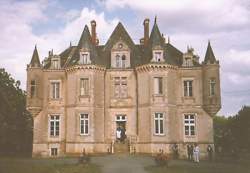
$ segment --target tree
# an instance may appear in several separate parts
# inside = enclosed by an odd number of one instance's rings
[[[13,154],[17,155],[24,154],[30,154],[32,145],[32,117],[26,109],[26,94],[20,87],[20,81],[15,81],[4,69],[0,69],[0,128],[0,153],[8,155]]]

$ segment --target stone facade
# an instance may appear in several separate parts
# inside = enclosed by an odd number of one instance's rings
[[[60,54],[55,56],[51,50],[41,65],[36,47],[31,61],[27,68],[27,109],[32,113],[34,121],[33,156],[40,157],[78,155],[84,151],[88,153],[102,153],[113,152],[113,146],[116,142],[116,131],[118,126],[123,125],[126,130],[126,141],[128,141],[130,151],[141,153],[157,153],[161,150],[166,153],[172,153],[173,144],[177,144],[180,156],[185,157],[187,144],[196,143],[200,146],[201,155],[205,156],[207,144],[213,145],[213,117],[221,107],[219,64],[215,57],[209,42],[204,61],[199,64],[199,57],[193,53],[193,49],[189,47],[186,53],[182,53],[169,43],[166,43],[155,21],[150,36],[149,32],[149,19],[144,20],[144,36],[138,45],[134,43],[121,23],[119,23],[105,45],[98,45],[98,40],[96,36],[96,22],[91,20],[91,34],[86,25],[77,46],[71,46]]]

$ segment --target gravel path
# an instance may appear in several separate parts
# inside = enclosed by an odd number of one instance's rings
[[[144,169],[145,165],[146,166],[154,165],[154,161],[153,161],[152,157],[144,156],[137,156],[122,154],[116,155],[118,154],[114,155],[102,156],[93,157],[91,160],[91,162],[97,164],[101,166],[102,172],[103,173],[146,173],[146,171]]]

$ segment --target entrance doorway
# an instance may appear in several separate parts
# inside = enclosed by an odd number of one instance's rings
[[[126,115],[116,115],[116,140],[119,142],[124,142],[126,139],[126,124],[127,118],[126,120]]]

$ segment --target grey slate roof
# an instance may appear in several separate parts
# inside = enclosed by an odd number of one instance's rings
[[[30,65],[30,67],[40,67],[41,66],[39,57],[37,49],[37,47],[35,46],[31,60]]]
[[[61,67],[66,67],[76,65],[79,59],[79,52],[81,48],[87,49],[90,51],[90,55],[91,63],[103,66],[110,69],[111,59],[110,61],[111,49],[115,43],[121,40],[127,44],[131,51],[131,60],[130,60],[132,68],[143,64],[151,63],[152,55],[152,48],[155,46],[161,46],[164,51],[164,55],[165,63],[172,65],[181,66],[183,53],[177,49],[170,43],[165,43],[165,39],[163,38],[156,22],[155,21],[150,34],[149,44],[146,46],[139,44],[135,44],[131,38],[123,25],[119,22],[106,43],[107,44],[101,45],[96,45],[92,44],[91,40],[91,36],[89,30],[87,26],[85,26],[77,46],[70,46],[59,55],[61,59]],[[48,57],[48,63],[43,68],[49,68],[50,64],[50,60]]]
[[[212,64],[216,62],[216,58],[215,58],[211,45],[209,40],[208,44],[205,56],[204,63],[208,63],[208,62],[212,63]]]

